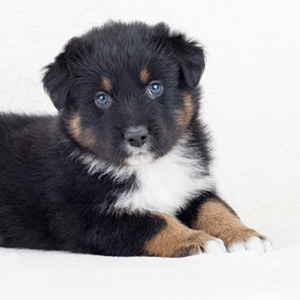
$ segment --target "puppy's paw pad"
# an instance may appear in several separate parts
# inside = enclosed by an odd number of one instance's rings
[[[218,239],[213,239],[215,240],[210,240],[206,243],[205,252],[206,253],[226,253],[227,251],[224,244],[222,240]]]

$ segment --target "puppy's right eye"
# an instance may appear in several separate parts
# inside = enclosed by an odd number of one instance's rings
[[[96,99],[95,97],[95,102],[98,107],[103,108],[108,108],[106,107],[110,106],[111,102],[111,98],[106,94],[102,92],[102,93],[97,94]]]
[[[158,82],[151,82],[148,87],[148,93],[151,98],[156,98],[160,96],[162,94],[163,90],[163,86]]]

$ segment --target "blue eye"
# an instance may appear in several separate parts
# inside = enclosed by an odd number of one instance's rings
[[[96,96],[95,101],[96,105],[100,107],[101,108],[107,107],[111,104],[111,100],[109,96],[107,94],[103,93],[100,93]]]
[[[163,90],[163,86],[158,82],[152,82],[148,87],[148,91],[151,96],[156,97],[160,96],[162,94]]]

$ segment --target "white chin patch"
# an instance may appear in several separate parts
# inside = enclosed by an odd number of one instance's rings
[[[130,166],[136,166],[138,165],[150,163],[154,161],[155,160],[153,154],[150,153],[149,148],[149,143],[147,143],[139,147],[133,147],[129,145],[126,145],[126,150],[129,155],[131,155],[125,161],[125,165]]]
[[[228,247],[228,251],[231,252],[251,251],[262,253],[264,252],[268,252],[272,250],[272,245],[270,241],[266,239],[267,240],[263,240],[258,237],[254,237],[256,236],[252,237],[246,242],[241,242],[233,244]]]
[[[130,157],[125,160],[125,164],[128,166],[134,166],[151,163],[152,162],[154,161],[154,156],[149,153],[139,153]]]

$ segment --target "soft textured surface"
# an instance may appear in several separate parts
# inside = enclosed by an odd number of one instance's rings
[[[269,236],[275,248],[273,252],[265,254],[252,253],[210,254],[180,259],[140,258],[114,258],[51,252],[6,249],[0,248],[0,298],[5,299],[129,299],[254,299],[300,299],[300,183],[300,93],[299,82],[300,74],[299,1],[269,1],[265,0],[241,1],[168,1],[154,0],[146,1],[54,0],[48,1],[11,0],[0,2],[0,91],[0,111],[55,113],[53,106],[45,94],[40,83],[42,67],[51,62],[68,39],[104,22],[109,19],[130,21],[139,20],[153,24],[161,20],[197,39],[205,45],[207,56],[207,66],[202,82],[204,88],[203,117],[207,122],[214,138],[214,153],[216,158],[213,170],[222,196],[234,207],[246,224]]]

